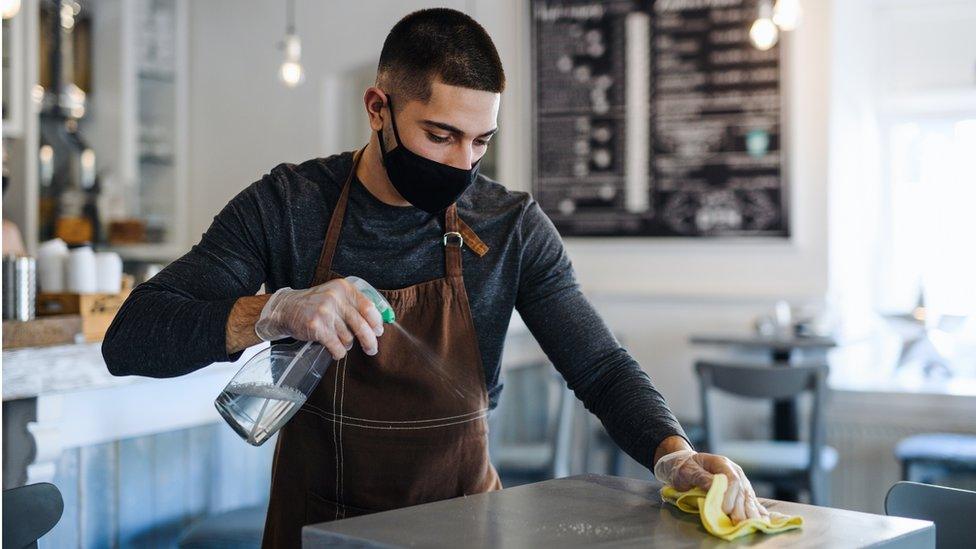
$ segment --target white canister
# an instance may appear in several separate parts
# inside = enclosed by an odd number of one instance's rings
[[[39,245],[36,266],[39,291],[50,293],[59,293],[65,291],[65,274],[67,258],[69,254],[68,248],[65,242],[58,237],[44,242]]]
[[[97,293],[97,276],[95,256],[93,250],[89,247],[85,246],[73,249],[69,253],[66,269],[67,291],[75,293]]]
[[[112,252],[97,252],[95,256],[97,283],[97,291],[101,293],[106,293],[115,294],[121,292],[121,285],[123,270],[122,260],[118,253]]]

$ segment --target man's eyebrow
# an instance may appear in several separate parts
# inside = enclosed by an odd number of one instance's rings
[[[464,137],[465,133],[463,130],[448,124],[431,120],[425,119],[420,121],[421,123],[433,126],[456,135]],[[497,127],[476,137],[482,138],[491,136],[498,131]]]

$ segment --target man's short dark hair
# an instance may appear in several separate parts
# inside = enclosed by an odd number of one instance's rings
[[[484,28],[468,15],[456,10],[445,8],[431,8],[413,12],[404,17],[392,28],[383,45],[377,71],[377,86],[386,92],[408,100],[429,101],[432,91],[432,83],[438,79],[445,84],[483,91],[501,93],[505,86],[505,77],[501,61],[492,40]],[[397,105],[402,106],[406,102],[401,100]]]

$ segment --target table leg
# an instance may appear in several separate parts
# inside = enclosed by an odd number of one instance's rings
[[[779,441],[795,441],[799,440],[796,400],[791,398],[774,401],[773,409],[773,439]],[[791,352],[787,350],[773,350],[771,356],[775,367],[789,367]],[[798,501],[799,494],[796,490],[776,488],[774,498],[787,501]]]

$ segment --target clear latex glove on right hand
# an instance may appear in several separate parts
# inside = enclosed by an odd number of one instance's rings
[[[377,339],[383,332],[382,318],[374,303],[345,279],[335,279],[305,290],[297,290],[286,287],[276,291],[266,303],[255,326],[255,332],[264,342],[289,337],[304,341],[316,341],[325,347],[336,361],[343,358],[357,339],[367,355],[375,355],[378,349]]]
[[[654,475],[659,481],[681,492],[697,487],[707,491],[711,486],[713,474],[722,473],[727,476],[729,483],[721,509],[736,523],[749,518],[766,518],[770,514],[758,500],[752,486],[742,469],[736,464],[724,456],[696,452],[692,450],[681,450],[662,456],[654,466]]]

